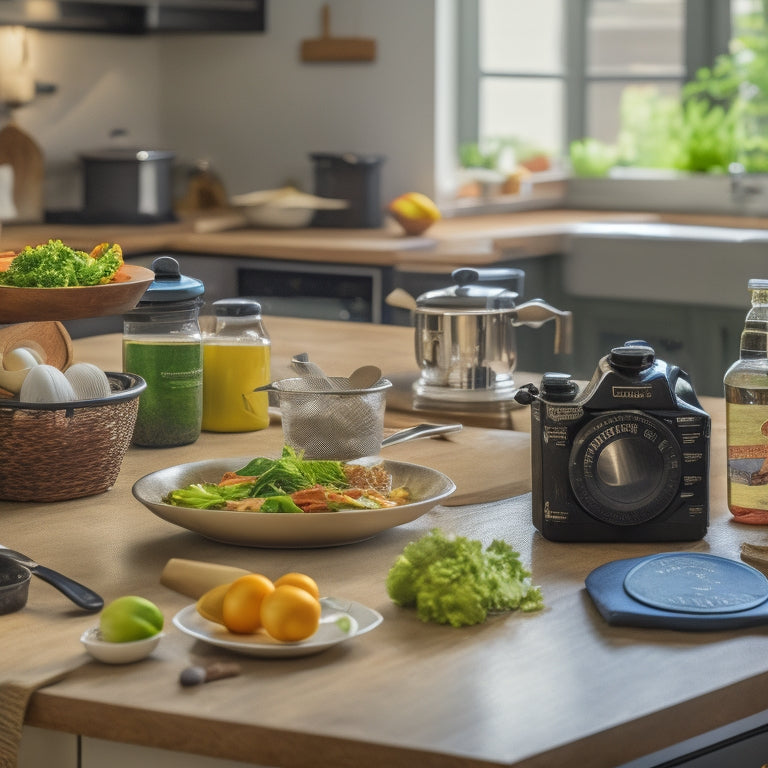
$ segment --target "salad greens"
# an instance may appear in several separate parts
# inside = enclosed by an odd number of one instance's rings
[[[391,568],[386,579],[387,592],[395,604],[406,607],[415,605],[419,619],[457,627],[483,623],[489,612],[519,609],[528,612],[543,609],[543,599],[540,589],[531,585],[529,572],[522,564],[517,553],[503,540],[494,540],[484,551],[480,541],[446,534],[435,528],[429,533],[406,546]]]
[[[267,497],[271,499],[261,510],[277,512],[299,512],[303,511],[290,500],[289,494],[319,485],[336,489],[348,488],[349,484],[340,461],[318,460],[307,460],[286,445],[280,458],[257,457],[234,473],[243,477],[243,483],[220,484],[209,482],[195,484],[169,492],[162,500],[166,503],[179,506],[207,509],[224,507],[227,501]]]
[[[54,287],[87,286],[109,283],[123,263],[122,250],[118,244],[103,244],[97,247],[90,253],[76,250],[66,245],[60,240],[49,240],[47,243],[35,246],[27,246],[18,253],[4,272],[0,272],[0,284],[18,287]]]

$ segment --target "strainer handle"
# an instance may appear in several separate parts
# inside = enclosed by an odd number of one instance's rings
[[[421,423],[398,431],[387,437],[382,441],[382,447],[384,447],[411,440],[426,437],[430,437],[459,431],[463,428],[461,424],[455,424],[441,425],[425,423]]]

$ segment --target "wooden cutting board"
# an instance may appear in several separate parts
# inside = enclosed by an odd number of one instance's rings
[[[13,199],[17,210],[17,222],[41,222],[43,218],[43,197],[44,157],[41,149],[34,139],[11,121],[0,132],[0,163],[12,166],[14,177]]]
[[[529,492],[531,488],[530,436],[526,433],[509,430],[490,430],[465,426],[461,431],[438,438],[420,439],[387,447],[382,450],[382,457],[390,460],[411,462],[436,469],[451,478],[456,485],[456,492],[441,503],[447,506],[456,506],[495,501]]]

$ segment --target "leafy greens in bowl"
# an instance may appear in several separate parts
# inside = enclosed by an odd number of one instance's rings
[[[243,511],[175,506],[164,501],[172,491],[199,483],[216,483],[224,474],[245,468],[254,457],[205,460],[162,469],[139,478],[133,486],[133,496],[161,519],[219,542],[242,545],[275,548],[299,548],[341,545],[368,539],[387,529],[415,520],[454,492],[455,484],[445,475],[431,468],[409,463],[377,459],[359,460],[356,464],[371,466],[380,464],[391,476],[393,488],[406,487],[410,494],[411,502],[377,509],[344,509],[332,512],[314,512],[310,514],[266,514]]]

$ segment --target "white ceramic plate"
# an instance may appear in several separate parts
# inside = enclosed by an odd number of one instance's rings
[[[321,598],[321,623],[316,633],[306,640],[292,643],[278,641],[263,632],[246,635],[230,633],[225,627],[202,617],[197,611],[194,604],[183,609],[173,617],[173,624],[184,633],[198,640],[242,654],[263,657],[292,657],[313,655],[344,641],[372,630],[382,622],[383,618],[378,612],[359,603],[332,598]]]
[[[359,462],[368,464],[381,463],[393,477],[393,487],[407,486],[416,502],[378,510],[351,510],[327,513],[291,514],[195,509],[164,504],[161,499],[171,491],[199,482],[218,482],[223,473],[243,468],[253,457],[208,460],[179,465],[157,471],[140,478],[133,486],[133,495],[158,517],[211,539],[224,543],[272,548],[303,548],[342,545],[367,539],[387,529],[415,520],[452,493],[456,486],[447,476],[433,469],[405,462],[366,459]]]

